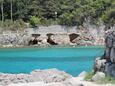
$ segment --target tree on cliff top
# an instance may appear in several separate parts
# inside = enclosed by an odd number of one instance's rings
[[[107,24],[109,21],[110,25],[112,21],[113,24],[115,20],[114,14],[115,12],[115,0],[12,0],[5,0],[3,1],[1,0],[2,3],[0,4],[1,6],[1,10],[0,15],[2,22],[5,18],[5,20],[10,19],[15,21],[16,20],[21,19],[26,22],[29,22],[31,17],[32,16],[36,16],[36,17],[41,19],[40,24],[47,24],[45,23],[53,24],[56,20],[57,24],[68,25],[82,25],[84,21],[87,17],[90,17],[91,19],[91,23],[98,24],[102,21]],[[49,23],[50,22],[52,23]]]

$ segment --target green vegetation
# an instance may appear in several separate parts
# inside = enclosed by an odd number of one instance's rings
[[[39,18],[35,16],[31,16],[30,19],[30,24],[33,26],[35,26],[39,24],[40,22],[40,18]]]
[[[2,30],[22,30],[27,27],[26,26],[26,25],[24,21],[20,19],[20,20],[13,21],[9,20],[6,20],[3,22],[0,21],[0,26]]]
[[[101,81],[96,82],[99,84],[107,84],[108,83],[115,84],[115,78],[114,78],[110,76],[106,76],[105,78],[100,80]]]
[[[88,72],[85,78],[86,81],[91,81],[92,76],[93,78],[94,73],[92,72]]]
[[[89,18],[91,19],[91,23],[98,24],[100,24],[100,22],[104,22],[106,24],[111,24],[111,25],[115,23],[115,0],[0,0],[0,16],[2,23],[10,20],[11,21],[23,20],[24,22],[28,22],[33,26],[37,25],[35,24],[48,25],[53,24],[70,25],[68,26],[77,25],[82,25],[85,20],[85,19]]]
[[[99,84],[107,84],[108,83],[115,84],[115,78],[108,75],[106,75],[106,77],[102,79],[97,81],[96,83]],[[91,81],[91,79],[93,76],[94,75],[93,72],[90,72],[86,75],[85,80],[87,81]]]

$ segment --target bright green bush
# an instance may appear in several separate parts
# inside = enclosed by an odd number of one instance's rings
[[[41,19],[35,16],[31,16],[30,19],[30,24],[33,26],[37,26],[40,22]]]

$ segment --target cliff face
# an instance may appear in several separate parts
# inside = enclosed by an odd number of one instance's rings
[[[53,25],[55,26],[51,26],[45,27],[47,26],[41,26],[38,28],[28,28],[23,31],[4,31],[0,32],[0,47],[21,46],[36,45],[40,46],[42,45],[46,45],[44,46],[49,45],[80,45],[84,46],[95,45],[104,45],[104,34],[103,29],[99,28],[100,29],[96,28],[95,28],[92,26],[88,27],[90,26],[86,26],[82,27],[84,26],[78,27],[81,29],[79,29],[76,27],[69,27],[57,25]],[[88,28],[85,28],[86,27]],[[88,29],[89,28],[91,29]]]
[[[110,31],[107,33],[106,40],[105,38],[106,45],[105,56],[104,56],[107,61],[106,65],[105,66],[105,71],[106,73],[115,77],[115,31]]]
[[[112,31],[108,32],[105,40],[106,46],[105,54],[105,58],[111,61],[111,62],[115,62],[115,31]]]
[[[106,34],[105,43],[105,47],[106,45],[104,56],[102,58],[98,59],[95,60],[94,71],[95,72],[99,71],[104,72],[108,75],[110,75],[114,77],[115,77],[115,30],[110,30],[112,31],[108,31]]]

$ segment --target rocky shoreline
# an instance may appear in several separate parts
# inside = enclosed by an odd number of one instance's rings
[[[87,73],[86,72],[82,72],[78,77],[74,77],[69,74],[66,73],[62,71],[60,71],[56,69],[49,69],[45,70],[37,70],[33,71],[29,74],[9,74],[1,73],[0,76],[0,86],[60,86],[58,85],[63,86],[115,86],[111,84],[103,85],[98,85],[92,82],[85,81],[84,79]]]
[[[0,86],[6,86],[13,83],[22,83],[37,82],[42,82],[46,83],[57,82],[61,82],[66,80],[72,78],[72,76],[62,71],[60,71],[56,69],[48,69],[46,70],[35,70],[33,71],[29,74],[12,74],[0,73]]]

